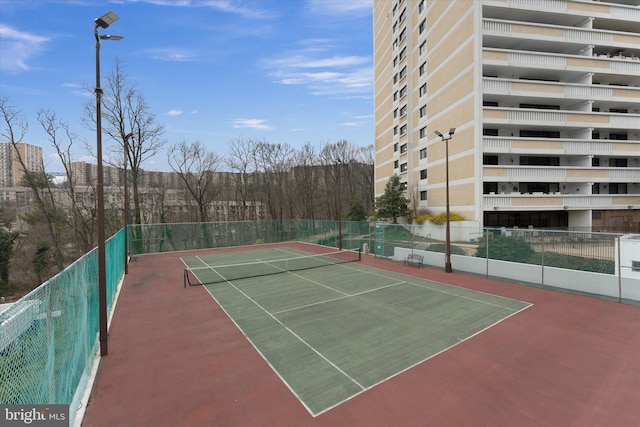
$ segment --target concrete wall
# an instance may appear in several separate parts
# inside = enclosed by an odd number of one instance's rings
[[[534,284],[535,285],[591,294],[616,299],[640,301],[640,279],[635,278],[551,267],[544,267],[537,265],[526,264],[457,255],[451,255],[452,265],[454,271],[488,276]],[[393,259],[402,262],[409,253],[424,255],[424,265],[440,268],[444,268],[444,254],[397,247],[394,251]]]

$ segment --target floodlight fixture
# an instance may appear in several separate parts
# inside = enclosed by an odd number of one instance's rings
[[[100,27],[104,29],[105,29],[118,20],[120,18],[113,12],[111,11],[106,14],[100,17],[95,19],[95,24]]]

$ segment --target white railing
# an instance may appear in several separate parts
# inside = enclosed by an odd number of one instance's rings
[[[631,74],[640,75],[640,61],[620,60],[611,61],[610,68],[611,70],[627,74]]]
[[[613,34],[595,30],[577,29],[565,29],[564,36],[566,40],[589,41],[608,42],[613,41]]]
[[[510,23],[503,22],[491,20],[483,20],[483,31],[489,31],[507,33],[511,33],[511,27]]]
[[[600,142],[588,141],[565,141],[563,145],[566,152],[570,154],[581,154],[597,152],[602,153],[611,153],[612,149],[612,143],[604,141]]]
[[[610,12],[612,17],[618,19],[627,19],[634,20],[640,22],[640,9],[635,9],[631,7],[621,7],[612,5],[610,8]]]
[[[567,175],[567,169],[560,167],[538,167],[525,166],[521,167],[507,168],[507,175],[509,179],[517,180],[524,179],[532,179],[536,178],[541,179],[564,179]]]
[[[511,83],[510,81],[490,79],[483,79],[483,90],[486,92],[497,93],[501,93],[508,94],[511,90]]]
[[[634,114],[621,114],[617,115],[611,115],[610,120],[611,125],[615,127],[619,127],[631,129],[640,129],[640,115]]]
[[[510,63],[518,63],[534,65],[539,66],[550,66],[550,65],[562,67],[566,66],[566,57],[562,56],[550,55],[536,54],[532,53],[516,52],[508,52],[507,58]]]
[[[535,10],[544,9],[562,10],[566,10],[567,6],[567,2],[563,0],[510,0],[507,2],[511,5],[521,7],[531,8]]]
[[[483,140],[483,148],[486,150],[496,150],[505,151],[511,149],[511,140],[507,139],[489,138],[485,137]]]
[[[602,195],[597,195],[573,196],[563,196],[563,202],[564,206],[571,207],[584,207],[588,208],[592,207],[611,206],[612,204],[612,199],[610,196]]]
[[[625,169],[621,169],[617,168],[615,169],[611,169],[609,174],[611,179],[623,179],[628,180],[631,182],[640,182],[640,169],[631,169],[633,168]]]
[[[542,122],[567,123],[567,114],[559,112],[540,111],[520,110],[508,110],[508,119],[511,121]]]
[[[612,88],[606,87],[596,87],[588,85],[565,85],[565,95],[572,96],[590,98],[609,99],[613,96],[613,92]]]

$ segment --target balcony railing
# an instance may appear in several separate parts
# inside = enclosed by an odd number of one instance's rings
[[[562,182],[568,180],[575,182],[592,182],[595,180],[607,182],[640,182],[640,168],[616,168],[594,167],[533,166],[515,166],[483,165],[483,171],[485,180],[491,180],[492,177],[506,182],[513,181],[530,181],[537,182],[558,181]]]
[[[552,82],[514,80],[490,78],[483,78],[483,90],[485,94],[538,97],[565,99],[593,100],[610,101],[612,100],[626,102],[640,103],[640,88],[634,87],[626,87],[599,85],[558,83]]]
[[[485,107],[483,109],[484,123],[495,124],[505,124],[520,125],[533,124],[542,126],[552,124],[556,126],[566,126],[590,128],[596,127],[603,128],[640,129],[640,114],[606,113],[599,113],[561,110],[557,111],[517,108]]]
[[[513,67],[522,67],[545,68],[559,70],[564,70],[584,72],[628,74],[635,75],[640,75],[640,61],[630,58],[626,59],[622,59],[615,57],[591,57],[576,55],[572,55],[549,53],[539,53],[527,51],[518,51],[503,49],[483,48],[483,60],[485,64],[503,65]]]
[[[504,137],[497,137],[485,136],[483,139],[483,151],[487,153],[527,153],[538,152],[541,150],[548,154],[569,155],[609,155],[613,156],[640,157],[640,141],[629,140],[621,141],[612,140],[556,139],[548,138],[544,139],[530,138]]]
[[[568,210],[601,209],[605,208],[614,209],[627,209],[631,206],[638,206],[639,195],[611,195],[607,194],[599,195],[564,195],[555,193],[545,194],[525,194],[511,193],[509,194],[491,194],[483,196],[484,210],[559,210],[563,209]]]

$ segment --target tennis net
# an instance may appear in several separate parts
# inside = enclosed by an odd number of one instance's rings
[[[290,272],[329,266],[338,264],[361,261],[361,252],[357,250],[343,250],[322,254],[317,254],[272,260],[260,260],[244,263],[221,265],[215,265],[204,267],[185,267],[184,272],[184,288],[188,285],[193,286],[218,283],[223,282]]]

